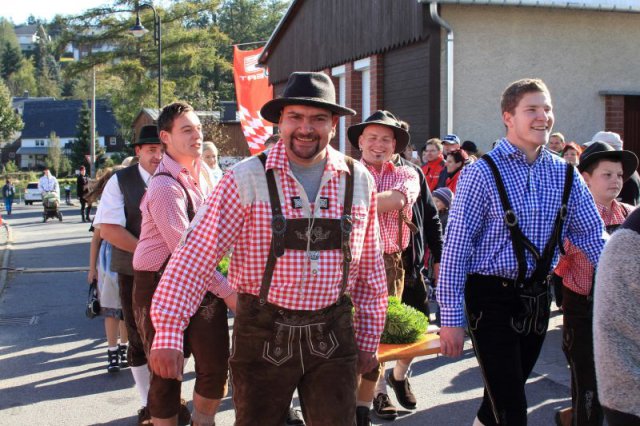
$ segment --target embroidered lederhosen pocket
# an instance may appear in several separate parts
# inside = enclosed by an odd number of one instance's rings
[[[292,345],[295,332],[295,328],[288,325],[275,322],[275,329],[270,338],[264,342],[263,351],[263,358],[267,361],[279,367],[293,356],[293,350]]]
[[[546,283],[534,285],[536,291],[518,295],[520,303],[519,311],[514,313],[511,319],[511,327],[519,334],[527,335],[532,332],[542,336],[546,332],[550,315],[550,305],[551,299],[549,286]]]
[[[339,346],[339,343],[333,330],[329,330],[326,323],[317,323],[305,326],[305,330],[310,353],[315,356],[327,359],[332,355]]]

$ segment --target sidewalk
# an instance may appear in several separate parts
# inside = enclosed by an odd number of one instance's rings
[[[2,295],[6,285],[7,281],[7,277],[11,248],[11,228],[9,224],[3,219],[2,223],[0,226],[0,295]]]

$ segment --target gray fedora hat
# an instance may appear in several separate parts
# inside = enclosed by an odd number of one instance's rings
[[[638,158],[633,152],[624,150],[619,151],[614,149],[612,146],[604,142],[598,141],[594,141],[581,153],[578,169],[581,172],[585,171],[593,163],[601,159],[607,159],[621,162],[623,167],[623,180],[626,181],[634,172],[638,166]]]
[[[395,153],[403,152],[410,140],[410,134],[405,129],[401,127],[399,121],[391,112],[383,110],[379,110],[375,112],[363,122],[349,127],[347,133],[349,140],[353,146],[359,149],[359,137],[367,126],[372,124],[381,125],[391,128],[393,130],[396,141]]]
[[[158,144],[162,143],[159,137],[158,129],[156,125],[146,125],[141,128],[140,133],[136,141],[130,145]]]
[[[292,105],[303,105],[321,108],[329,110],[334,114],[341,116],[350,115],[355,115],[355,111],[337,104],[335,94],[335,88],[329,76],[320,72],[294,72],[290,76],[281,97],[269,101],[261,108],[260,113],[263,118],[273,123],[279,123],[282,110],[285,106]]]

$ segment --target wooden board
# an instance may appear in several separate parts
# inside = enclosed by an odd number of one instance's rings
[[[379,344],[378,356],[379,362],[384,362],[394,360],[408,358],[412,358],[420,356],[436,354],[440,353],[440,336],[434,333],[427,333],[417,342],[409,344]]]

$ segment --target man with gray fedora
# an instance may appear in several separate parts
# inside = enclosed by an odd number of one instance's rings
[[[129,348],[120,348],[121,363],[127,358],[141,402],[142,407],[138,414],[138,424],[150,424],[150,416],[147,406],[147,400],[150,376],[141,338],[137,329],[133,313],[132,298],[134,281],[133,276],[133,256],[140,233],[142,217],[139,206],[149,181],[162,159],[163,151],[156,125],[143,126],[138,137],[133,143],[136,155],[139,159],[139,163],[117,171],[106,184],[93,223],[94,227],[100,231],[101,237],[113,245],[111,270],[118,273],[118,281],[124,319],[129,339]]]
[[[402,298],[405,271],[403,267],[402,252],[409,245],[412,235],[416,230],[415,224],[411,223],[412,207],[420,192],[418,173],[412,168],[405,165],[397,165],[392,162],[394,155],[404,151],[410,140],[409,132],[402,128],[397,118],[390,111],[378,110],[363,122],[349,127],[347,134],[351,143],[362,152],[362,162],[373,176],[376,184],[377,194],[377,209],[387,281],[388,295]],[[375,369],[363,373],[357,396],[357,425],[369,425],[369,411],[372,400],[375,414],[384,419],[394,419],[397,415],[397,410],[391,403],[386,390],[385,379],[380,374],[384,365],[377,365]]]
[[[222,299],[236,313],[230,364],[237,425],[281,425],[287,416],[293,392],[297,387],[305,419],[312,425],[352,426],[355,418],[357,373],[371,370],[377,363],[377,349],[384,324],[387,302],[384,268],[379,241],[374,180],[362,164],[355,162],[329,146],[340,116],[356,114],[353,110],[336,104],[334,85],[326,74],[314,72],[296,72],[290,76],[282,96],[266,103],[260,111],[264,118],[278,125],[281,138],[268,152],[246,159],[225,174],[213,193],[200,208],[183,238],[183,243],[174,251],[158,285],[151,310],[156,330],[154,350],[164,351],[159,366],[165,378],[179,378],[183,332],[205,291],[210,291]],[[233,248],[227,282],[216,279],[213,273],[218,263]]]

